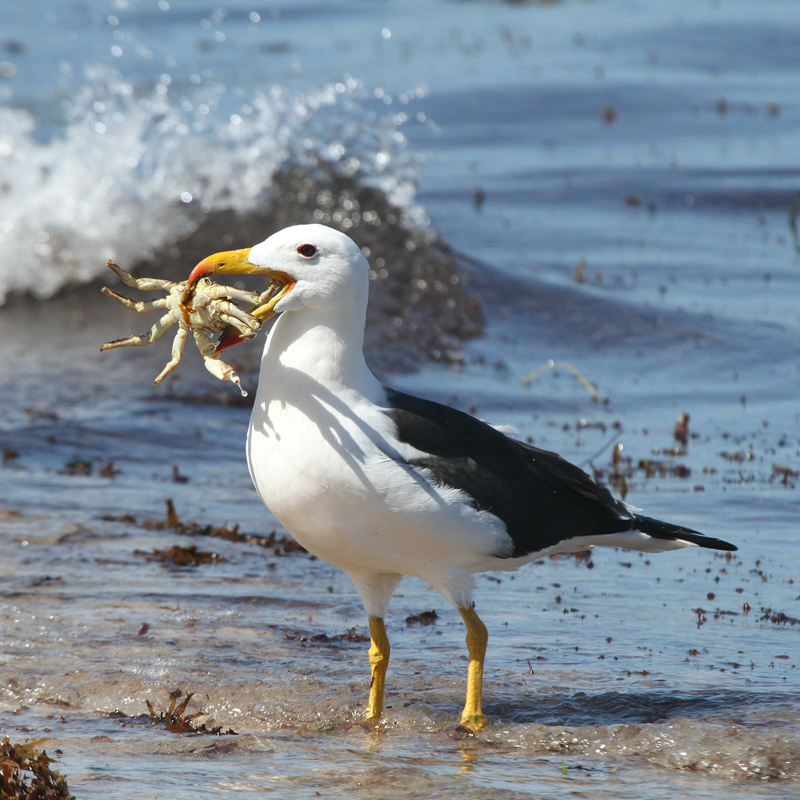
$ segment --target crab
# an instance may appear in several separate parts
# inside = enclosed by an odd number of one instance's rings
[[[191,331],[209,372],[220,380],[235,383],[243,395],[247,395],[235,370],[220,358],[218,351],[224,348],[223,341],[215,343],[211,336],[217,333],[227,334],[234,330],[235,341],[256,337],[262,321],[239,308],[233,301],[249,303],[253,306],[266,304],[280,289],[280,284],[272,284],[262,294],[215,283],[206,277],[178,283],[164,279],[136,278],[109,259],[107,265],[126,286],[144,291],[163,290],[167,292],[166,297],[144,301],[135,301],[107,287],[102,287],[102,292],[131,310],[142,312],[166,308],[166,313],[145,333],[111,341],[102,345],[101,351],[127,346],[138,346],[150,344],[158,340],[177,323],[178,329],[173,340],[172,357],[153,383],[158,384],[177,367],[181,360],[186,339]]]

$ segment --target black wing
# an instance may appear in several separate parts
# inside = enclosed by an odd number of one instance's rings
[[[737,549],[732,545],[688,529],[633,514],[605,488],[600,486],[584,472],[556,454],[514,440],[472,416],[438,403],[387,389],[390,408],[387,412],[396,424],[399,439],[426,454],[408,461],[411,465],[429,470],[435,482],[463,491],[471,497],[475,508],[490,512],[502,520],[513,542],[513,551],[507,557],[518,557],[547,548],[572,537],[610,534],[638,530],[657,538],[689,541],[702,546],[728,550]]]

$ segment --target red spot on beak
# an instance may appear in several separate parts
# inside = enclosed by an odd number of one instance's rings
[[[192,285],[202,278],[207,276],[213,274],[214,270],[212,266],[204,261],[198,264],[192,271],[188,279],[189,285]]]

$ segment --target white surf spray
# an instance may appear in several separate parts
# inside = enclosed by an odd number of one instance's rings
[[[99,67],[87,71],[86,83],[70,97],[66,126],[49,141],[41,141],[33,115],[22,109],[0,108],[0,158],[4,164],[0,188],[0,304],[12,293],[31,293],[43,299],[67,286],[85,282],[103,274],[108,257],[126,265],[149,259],[160,250],[192,233],[211,214],[229,210],[242,215],[267,209],[276,200],[272,176],[286,162],[311,167],[321,159],[336,165],[337,172],[378,188],[412,220],[424,221],[424,214],[414,205],[417,165],[399,129],[406,117],[402,112],[383,117],[365,108],[366,91],[360,82],[349,78],[297,96],[276,87],[254,96],[231,114],[220,110],[226,87],[213,83],[176,99],[162,86],[142,97],[117,72]]]

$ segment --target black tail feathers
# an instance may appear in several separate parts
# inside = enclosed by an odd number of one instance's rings
[[[686,541],[702,547],[726,551],[734,551],[738,550],[737,546],[723,540],[705,535],[693,530],[637,514],[634,518],[634,529],[658,539]]]

